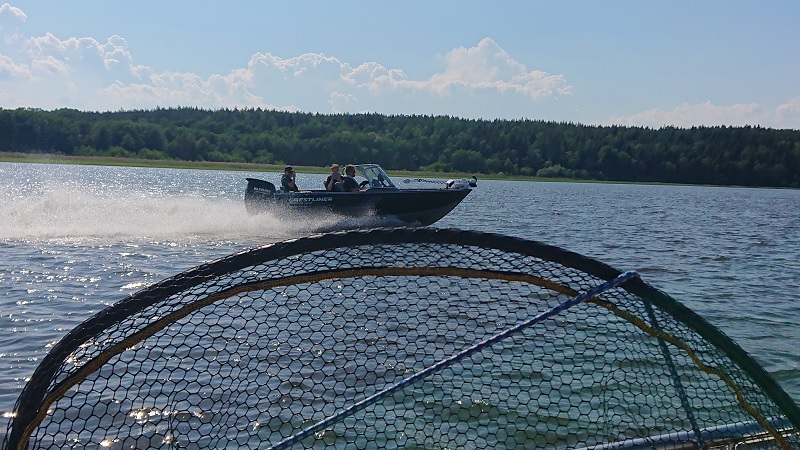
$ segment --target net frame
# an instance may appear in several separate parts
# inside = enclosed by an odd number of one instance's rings
[[[602,263],[562,249],[537,242],[493,234],[454,230],[421,228],[359,231],[321,235],[278,243],[242,252],[194,268],[150,286],[107,308],[74,329],[55,345],[37,368],[19,398],[4,441],[4,448],[26,448],[30,437],[50,413],[47,409],[75,385],[103,368],[104,364],[179,320],[220,300],[246,292],[320,281],[369,277],[455,277],[537,285],[574,298],[586,291],[569,288],[571,273],[586,275],[599,285],[624,275],[620,271]],[[730,339],[691,310],[660,291],[633,277],[623,283],[624,295],[630,295],[642,300],[642,311],[632,311],[617,307],[613,300],[594,295],[588,296],[586,302],[604,308],[658,339],[660,345],[668,347],[664,355],[674,354],[669,348],[683,349],[683,362],[691,361],[703,370],[702,348],[687,348],[685,343],[673,337],[679,332],[660,324],[670,324],[695,333],[712,349],[723,353],[731,360],[728,368],[707,367],[707,371],[729,386],[739,386],[743,382],[725,378],[728,372],[742,372],[763,397],[772,402],[781,414],[779,419],[751,411],[758,429],[770,435],[781,448],[793,448],[800,418],[798,407],[766,371]],[[408,244],[445,252],[420,256],[410,268],[386,259],[379,261],[356,260],[345,266],[314,266],[316,270],[300,273],[254,273],[253,268],[267,268],[269,264],[294,258],[314,261],[348,248],[367,249],[378,246],[402,247]],[[545,266],[551,265],[566,275],[556,282],[541,274],[521,273],[506,262],[495,268],[491,263],[458,262],[458,251],[453,248],[484,249],[535,259]],[[694,426],[679,438],[687,442],[702,442],[701,436],[712,432]],[[127,335],[117,328],[139,320],[149,324]],[[676,440],[675,433],[641,437],[647,446],[663,439]],[[174,308],[187,293],[211,292],[197,297],[182,308]],[[598,444],[597,448],[624,448],[637,442],[636,438],[622,440],[628,444]],[[759,403],[744,398],[749,394],[736,392],[742,404]],[[227,278],[222,288],[214,284],[222,278]],[[174,306],[157,307],[166,300]],[[736,429],[753,427],[750,422]],[[92,346],[92,356],[83,350]],[[108,336],[125,338],[113,341]],[[98,335],[107,337],[98,342]],[[675,390],[681,390],[679,380]]]

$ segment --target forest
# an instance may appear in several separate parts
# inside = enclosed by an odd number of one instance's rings
[[[161,160],[209,161],[326,166],[332,163],[378,163],[388,170],[451,172],[504,176],[522,176],[629,182],[647,182],[800,188],[800,130],[724,126],[681,128],[672,127],[654,128],[615,126],[597,126],[534,120],[475,120],[447,116],[359,114],[323,114],[254,109],[229,109],[211,110],[183,107],[109,112],[93,112],[63,109],[49,111],[29,108],[0,109],[0,151],[85,156],[104,156]]]

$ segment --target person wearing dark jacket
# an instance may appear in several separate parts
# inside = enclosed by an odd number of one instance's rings
[[[284,173],[281,179],[281,190],[284,192],[298,192],[299,190],[295,182],[296,174],[291,166],[287,166],[284,170]]]
[[[328,191],[342,191],[342,186],[343,178],[339,172],[339,165],[335,163],[330,166],[332,174],[325,180],[325,186]]]
[[[355,178],[355,166],[349,163],[345,168],[345,176],[342,182],[344,191],[347,192],[360,192],[359,186]]]

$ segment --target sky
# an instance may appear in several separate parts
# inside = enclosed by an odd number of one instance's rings
[[[123,1],[55,0],[0,1],[0,108],[76,109],[86,111],[113,111],[162,107],[257,108],[330,114],[371,112],[390,115],[444,115],[473,119],[526,119],[599,125],[660,126],[757,126],[800,130],[800,0],[652,0],[585,1],[535,0],[272,1],[152,0]]]

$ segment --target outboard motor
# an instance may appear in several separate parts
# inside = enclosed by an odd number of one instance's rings
[[[477,186],[477,178],[473,176],[473,179],[468,181],[463,178],[459,180],[455,180],[451,179],[446,181],[445,186],[446,184],[446,189],[469,189]]]
[[[248,183],[244,199],[247,212],[251,214],[255,214],[263,210],[266,203],[272,199],[276,191],[275,185],[270,182],[253,178],[246,178]]]

